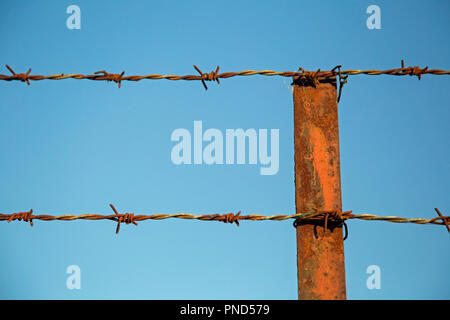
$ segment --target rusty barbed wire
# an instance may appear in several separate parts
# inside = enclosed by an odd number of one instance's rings
[[[258,221],[281,221],[291,219],[295,219],[295,223],[302,220],[310,220],[323,221],[326,230],[329,222],[337,224],[342,224],[347,220],[354,219],[358,219],[370,221],[385,221],[395,223],[403,223],[426,224],[445,225],[450,234],[450,216],[443,216],[440,211],[435,207],[438,217],[429,219],[417,218],[407,218],[392,216],[379,216],[371,214],[353,214],[352,211],[343,211],[339,210],[331,211],[315,211],[286,215],[281,214],[268,216],[251,214],[249,215],[241,215],[241,210],[236,214],[232,213],[224,214],[208,214],[196,215],[185,213],[138,215],[131,213],[120,214],[111,203],[110,206],[114,213],[109,215],[97,214],[91,214],[71,215],[67,214],[61,215],[33,215],[33,210],[9,214],[0,214],[0,221],[5,221],[10,222],[16,220],[28,222],[33,226],[33,220],[52,221],[57,220],[62,221],[85,220],[111,220],[117,222],[116,234],[119,233],[121,223],[137,225],[137,221],[154,220],[160,220],[172,218],[185,219],[194,219],[204,221],[220,221],[226,223],[234,223],[239,227],[239,221],[243,220]]]
[[[283,71],[279,72],[271,70],[245,70],[237,72],[229,72],[219,73],[219,65],[216,70],[209,73],[204,73],[195,65],[193,66],[200,75],[185,75],[181,76],[173,75],[149,74],[140,76],[138,75],[124,76],[125,72],[119,73],[109,73],[104,70],[95,72],[91,75],[75,74],[56,74],[44,76],[45,75],[31,75],[31,68],[25,73],[15,73],[11,67],[6,65],[7,69],[11,72],[11,75],[6,75],[0,74],[0,80],[9,81],[20,81],[25,82],[29,85],[30,81],[49,80],[80,79],[86,79],[100,81],[112,81],[118,84],[119,89],[122,81],[160,80],[159,79],[192,81],[193,80],[201,81],[205,89],[208,90],[205,81],[215,81],[220,85],[220,79],[224,79],[239,76],[251,76],[255,75],[293,77],[301,80],[305,80],[313,85],[317,85],[321,81],[328,79],[333,79],[339,76],[339,98],[343,86],[346,82],[349,75],[382,75],[405,76],[403,75],[417,76],[419,81],[424,74],[438,75],[450,75],[450,71],[435,69],[421,68],[417,66],[413,66],[405,67],[404,60],[401,60],[401,67],[399,68],[384,70],[361,70],[355,69],[341,70],[342,66],[338,66],[329,71],[322,71],[319,69],[316,71],[307,71],[300,67],[297,72]]]

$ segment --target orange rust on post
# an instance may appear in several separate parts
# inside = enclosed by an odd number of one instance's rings
[[[295,168],[296,206],[296,212],[304,212],[316,210],[337,211],[342,210],[341,197],[339,143],[336,79],[326,79],[315,83],[306,78],[298,77],[293,82],[294,108]],[[298,299],[303,300],[315,299],[322,300],[341,300],[346,299],[344,249],[342,223],[334,223],[328,221],[325,229],[325,221],[315,220],[301,220],[296,223],[297,239],[298,289]]]

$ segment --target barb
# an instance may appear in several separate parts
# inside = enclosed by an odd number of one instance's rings
[[[449,224],[450,221],[448,217],[444,217],[441,213],[438,208],[435,208],[435,210],[442,219],[449,233],[450,233],[450,229]]]
[[[209,73],[210,74],[204,73],[195,65],[194,64],[194,68],[198,71],[201,76],[202,79],[201,80],[206,91],[208,88],[205,83],[205,80],[210,81],[217,81],[218,84],[220,84],[220,81],[218,77],[219,66],[217,66],[216,70]]]
[[[10,65],[6,65],[7,69],[12,73],[12,76],[9,77],[9,80],[17,80],[28,83],[26,84],[29,85],[30,85],[29,78],[31,72],[31,68],[26,72],[28,73],[22,73],[16,74],[11,67],[8,66]]]
[[[237,226],[239,226],[239,220],[241,212],[240,210],[235,216],[233,213],[226,214],[224,215],[220,215],[221,219],[222,218],[224,219],[222,221],[226,223],[236,223]]]
[[[172,218],[185,219],[195,219],[205,221],[220,221],[226,223],[235,223],[239,226],[239,220],[264,221],[281,221],[295,218],[296,222],[303,220],[322,220],[327,227],[330,219],[334,222],[339,222],[344,224],[346,220],[354,219],[358,219],[370,221],[385,221],[395,223],[403,223],[426,224],[444,225],[449,229],[450,216],[444,216],[436,209],[439,216],[431,219],[415,218],[407,218],[392,216],[380,216],[369,214],[352,214],[352,211],[315,211],[286,215],[281,214],[268,216],[252,214],[250,215],[241,215],[241,210],[236,214],[231,213],[225,214],[210,214],[196,215],[185,213],[162,214],[142,215],[136,215],[131,213],[119,214],[113,205],[109,205],[114,212],[114,215],[91,214],[73,215],[32,215],[33,211],[8,214],[0,214],[0,221],[4,221],[23,220],[30,223],[33,226],[32,220],[52,221],[55,220],[67,221],[80,220],[112,220],[117,222],[116,234],[119,232],[121,223],[132,224],[137,225],[137,221],[152,220],[160,220]]]
[[[425,74],[428,68],[428,66],[422,69],[421,68],[417,66],[405,68],[404,64],[404,60],[401,60],[401,68],[405,74],[409,74],[411,76],[417,76],[420,81],[421,79],[422,74]]]
[[[118,88],[122,87],[121,86],[121,81],[125,72],[124,70],[121,74],[116,74],[105,72],[107,71],[101,70],[103,71],[98,71],[93,74],[104,74],[95,78],[91,78],[91,80],[100,80],[113,81],[117,83],[118,83]]]
[[[355,69],[341,70],[341,65],[329,71],[322,71],[319,69],[316,71],[306,71],[301,67],[297,72],[287,71],[278,72],[271,70],[245,70],[237,72],[231,72],[219,73],[219,65],[216,70],[209,73],[203,73],[195,64],[194,67],[200,75],[186,75],[182,76],[172,75],[150,74],[141,76],[137,75],[128,76],[124,76],[124,71],[120,74],[109,73],[105,71],[98,71],[91,75],[75,74],[58,74],[43,76],[45,75],[31,75],[31,69],[26,73],[22,73],[16,74],[7,64],[6,66],[13,75],[4,75],[0,74],[0,80],[9,81],[18,80],[30,84],[30,81],[47,80],[84,79],[103,81],[113,81],[118,83],[119,89],[122,81],[140,81],[145,79],[152,80],[166,79],[175,81],[178,80],[194,80],[201,81],[205,89],[208,90],[205,81],[215,81],[219,84],[221,79],[229,78],[239,76],[252,76],[256,75],[269,76],[297,77],[315,85],[320,81],[339,77],[340,87],[340,92],[348,77],[354,75],[383,75],[402,76],[406,75],[415,76],[420,80],[422,76],[426,74],[435,75],[450,75],[450,71],[437,69],[421,68],[417,66],[406,67],[402,59],[400,68],[385,70],[361,70]]]
[[[32,214],[33,210],[31,208],[30,211],[26,212],[22,212],[16,213],[11,214],[9,218],[7,220],[8,223],[16,219],[20,221],[30,222],[30,226],[33,227]]]
[[[114,219],[115,217],[117,222],[118,222],[116,230],[116,234],[118,234],[120,229],[120,224],[123,222],[127,224],[133,223],[133,224],[137,226],[138,225],[135,221],[135,219],[134,214],[131,213],[119,214],[115,208],[111,203],[110,206],[114,212],[115,214]]]

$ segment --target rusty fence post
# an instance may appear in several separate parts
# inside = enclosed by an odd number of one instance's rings
[[[336,79],[323,80],[316,84],[297,78],[293,82],[294,117],[295,169],[296,209],[298,213],[314,210],[342,210],[341,196],[338,114]],[[323,221],[302,221],[296,222],[297,242],[298,287],[298,299],[303,300],[315,299],[322,300],[341,300],[346,299],[345,271],[343,229],[342,225],[328,223],[325,231]]]

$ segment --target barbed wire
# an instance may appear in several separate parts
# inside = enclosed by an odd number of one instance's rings
[[[185,76],[152,74],[141,76],[124,76],[125,70],[118,74],[102,70],[90,75],[76,74],[32,75],[30,67],[26,73],[16,73],[10,66],[5,65],[12,75],[0,75],[0,80],[9,81],[22,81],[30,85],[30,81],[76,79],[85,79],[101,81],[114,81],[120,89],[122,81],[138,81],[146,79],[156,80],[160,79],[175,80],[199,80],[207,91],[206,81],[215,81],[220,85],[220,80],[237,76],[251,76],[255,75],[291,77],[301,82],[306,82],[312,85],[316,85],[321,81],[329,79],[339,78],[339,90],[338,101],[341,95],[342,87],[347,81],[348,76],[361,74],[370,75],[417,76],[419,80],[423,74],[442,75],[450,75],[450,71],[435,69],[421,68],[417,66],[405,67],[403,59],[400,68],[385,70],[360,70],[354,69],[342,70],[340,65],[329,71],[305,71],[302,67],[296,72],[286,71],[278,72],[271,70],[246,70],[238,72],[231,72],[219,73],[219,65],[214,72],[204,73],[195,65],[193,66],[200,75],[183,75]],[[431,219],[413,218],[406,218],[391,216],[380,216],[369,214],[352,214],[352,211],[318,211],[285,215],[273,215],[269,216],[259,215],[241,215],[240,211],[236,214],[232,213],[224,214],[210,214],[196,215],[185,213],[142,215],[136,215],[132,213],[119,214],[113,205],[110,205],[115,215],[88,214],[76,215],[33,215],[33,211],[5,214],[0,214],[0,221],[11,221],[16,220],[28,222],[33,226],[33,219],[47,221],[58,220],[62,221],[85,220],[101,220],[105,219],[117,222],[116,234],[119,232],[121,223],[137,225],[137,221],[152,220],[159,220],[171,218],[188,219],[195,219],[205,221],[220,221],[228,223],[235,223],[239,226],[240,220],[263,221],[267,220],[278,221],[293,219],[297,222],[303,220],[324,220],[325,230],[329,219],[340,224],[350,219],[358,219],[372,221],[386,221],[396,223],[434,224],[445,225],[450,234],[450,217],[442,215],[437,208],[435,209],[439,216]]]
[[[440,211],[435,207],[438,217],[429,219],[417,218],[407,218],[392,216],[379,216],[371,214],[352,214],[352,211],[343,211],[339,210],[331,211],[313,211],[288,215],[283,214],[266,216],[253,214],[247,215],[241,215],[241,210],[237,213],[219,214],[208,214],[196,215],[185,213],[138,215],[131,213],[120,214],[111,203],[110,206],[114,213],[109,215],[99,214],[89,214],[73,215],[69,214],[59,215],[34,215],[33,210],[9,214],[0,214],[0,221],[5,221],[10,222],[16,220],[28,222],[33,226],[33,220],[53,221],[56,220],[62,221],[85,220],[111,220],[117,222],[116,234],[119,232],[121,223],[137,225],[137,221],[154,220],[162,220],[171,218],[184,219],[194,219],[204,221],[220,221],[226,223],[234,223],[239,227],[239,221],[245,220],[256,221],[281,221],[295,218],[295,222],[316,220],[324,222],[324,228],[327,229],[328,220],[329,221],[339,225],[350,219],[358,219],[370,221],[385,221],[395,223],[403,223],[426,224],[445,225],[450,234],[450,216],[443,216]]]
[[[88,75],[78,74],[70,74],[36,75],[31,75],[31,68],[25,73],[16,73],[9,65],[5,65],[12,75],[6,75],[0,74],[0,80],[9,81],[20,81],[25,82],[30,86],[30,81],[49,80],[80,79],[86,79],[100,81],[112,81],[118,84],[120,89],[122,81],[126,81],[157,80],[161,79],[174,80],[185,80],[190,81],[194,80],[201,81],[205,89],[208,90],[205,81],[215,81],[220,85],[220,79],[224,79],[239,76],[251,76],[255,75],[291,77],[298,78],[314,85],[323,80],[339,77],[340,87],[340,91],[348,76],[353,75],[385,75],[402,76],[406,75],[415,76],[420,80],[422,76],[426,74],[439,75],[450,75],[450,71],[435,69],[421,68],[417,66],[413,66],[405,67],[403,59],[399,68],[384,70],[361,70],[355,69],[341,70],[341,66],[337,66],[331,70],[322,72],[319,68],[317,71],[306,71],[302,68],[295,72],[289,71],[283,71],[279,72],[271,70],[245,70],[237,72],[229,72],[219,73],[219,65],[215,70],[208,73],[204,73],[195,65],[193,66],[200,75],[185,75],[181,76],[175,75],[150,74],[141,76],[137,75],[124,76],[125,72],[117,73],[110,73],[104,70],[98,71],[93,74]]]

